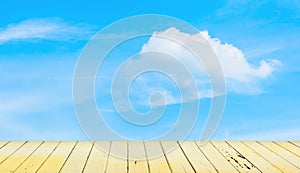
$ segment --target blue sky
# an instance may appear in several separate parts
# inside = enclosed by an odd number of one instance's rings
[[[201,31],[215,46],[223,60],[227,76],[226,80],[227,86],[226,105],[222,121],[213,139],[218,140],[300,140],[300,91],[300,49],[300,4],[297,0],[275,1],[255,1],[239,0],[211,2],[201,1],[149,1],[145,2],[113,1],[102,3],[98,1],[73,2],[69,1],[48,1],[44,2],[32,0],[28,1],[2,1],[0,7],[0,140],[61,140],[81,140],[86,138],[77,121],[72,102],[72,79],[75,66],[81,51],[90,38],[105,26],[122,18],[142,14],[160,14],[172,16],[183,20],[191,24]],[[109,57],[107,61],[107,69],[102,72],[109,76],[111,67],[121,61],[119,54],[125,55],[140,51],[143,45],[149,44],[143,49],[159,49],[154,46],[161,42],[148,38],[129,42]],[[166,124],[174,121],[174,117],[169,116],[178,110],[177,102],[168,107],[170,112],[161,123]],[[118,131],[136,136],[144,134],[134,134],[135,128],[125,130],[118,126],[118,121],[110,120],[111,125]],[[246,68],[239,69],[231,55],[231,51],[235,52],[237,57],[245,61]],[[105,104],[111,99],[105,94],[98,97],[99,106],[110,108],[112,104]],[[195,139],[203,124],[204,119],[200,118],[189,139]],[[207,114],[209,105],[209,98],[200,98],[202,114]],[[98,90],[109,88],[108,82],[100,77],[96,80]],[[171,83],[164,85],[164,91],[172,91],[170,95],[176,97],[176,90]],[[146,85],[150,88],[160,88],[152,80],[146,81]],[[149,74],[148,78],[163,81],[168,81],[153,74]],[[133,101],[146,99],[137,97],[140,93],[133,94]],[[134,87],[138,89],[144,88],[138,81]],[[140,107],[141,102],[134,102],[136,109]],[[262,68],[261,62],[266,62],[268,68]],[[143,105],[141,111],[147,110],[147,106]],[[161,132],[157,129],[150,136]],[[135,48],[126,50],[130,46]]]

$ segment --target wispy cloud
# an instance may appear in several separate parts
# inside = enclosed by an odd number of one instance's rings
[[[77,59],[71,56],[55,54],[56,55],[48,55],[39,59],[31,55],[23,55],[22,58],[18,57],[14,57],[4,59],[0,59],[0,117],[1,120],[0,125],[0,139],[5,140],[13,139],[18,140],[52,140],[85,139],[76,121],[76,117],[73,110],[72,101],[72,77],[73,67]],[[18,61],[12,61],[13,58],[20,60]],[[29,60],[30,57],[34,60]]]
[[[75,40],[86,39],[93,33],[91,27],[85,24],[71,24],[57,18],[48,18],[44,19],[30,19],[17,23],[8,24],[5,28],[0,28],[0,45],[10,41],[39,39],[44,40],[56,40],[65,41],[75,39]]]
[[[228,131],[225,131],[225,136],[226,140],[296,140],[300,138],[299,129],[300,131],[299,127],[295,127],[292,126],[288,127],[282,127],[278,129],[272,129],[262,130],[258,132],[256,131],[249,131],[238,134],[232,134]]]

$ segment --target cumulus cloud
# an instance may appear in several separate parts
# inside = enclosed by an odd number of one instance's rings
[[[91,34],[91,30],[89,26],[82,24],[76,25],[72,25],[63,21],[63,20],[55,18],[48,19],[32,19],[26,20],[16,24],[10,24],[3,28],[0,28],[0,45],[10,41],[19,40],[39,39],[56,40],[64,40],[62,41],[73,39],[82,39],[86,38]]]
[[[222,66],[225,77],[231,79],[242,82],[251,82],[252,80],[259,79],[267,78],[281,63],[277,60],[273,59],[261,60],[259,65],[254,65],[249,63],[241,50],[231,44],[227,43],[222,43],[220,39],[216,38],[212,38],[207,31],[202,31],[198,34],[201,34],[207,40],[214,50]]]
[[[145,69],[153,70],[158,67],[169,76],[167,76],[163,73],[144,73],[137,77],[133,80],[129,94],[136,107],[149,104],[149,98],[155,91],[163,94],[164,100],[157,100],[150,105],[159,106],[171,104],[191,102],[203,98],[210,98],[226,94],[227,92],[242,94],[258,94],[263,92],[262,80],[266,80],[280,66],[280,62],[275,59],[270,59],[262,60],[257,64],[253,64],[248,61],[242,51],[233,45],[228,43],[223,43],[220,39],[211,37],[207,31],[203,31],[193,34],[182,32],[175,28],[170,28],[161,32],[154,32],[146,43],[142,47],[137,57],[128,59],[123,65],[123,72],[119,73],[122,77],[123,81],[118,83],[120,95],[116,95],[118,105],[125,103],[128,98],[123,96],[127,89],[125,79],[132,79],[131,73],[138,74],[135,72]],[[215,53],[217,59],[222,69],[226,86],[226,92],[221,87],[217,86],[218,89],[213,91],[210,79],[207,74],[207,71],[217,71],[216,66],[217,61],[211,60],[212,56],[206,56],[205,49],[212,49]],[[204,58],[200,59],[196,56],[181,43],[196,43],[203,54]],[[193,77],[191,80],[185,72],[187,68]],[[221,74],[215,73],[211,73],[212,77],[216,79]],[[177,66],[173,63],[175,59],[184,66]],[[148,52],[157,52],[149,57],[146,52]],[[213,82],[218,85],[222,84],[219,80]],[[196,84],[198,91],[193,89]],[[203,61],[207,61],[205,67]],[[120,91],[120,88],[124,88],[124,91]],[[171,77],[171,81],[166,79]],[[181,83],[179,88],[178,81]]]
[[[252,64],[248,62],[242,51],[233,45],[228,43],[222,43],[220,39],[211,37],[207,31],[202,31],[196,34],[191,34],[182,32],[175,28],[170,28],[162,32],[154,32],[147,43],[143,45],[141,52],[154,51],[165,52],[181,61],[195,74],[199,76],[195,78],[198,84],[198,87],[202,93],[208,93],[209,89],[208,85],[205,85],[209,82],[208,78],[203,77],[206,75],[203,66],[201,66],[187,49],[174,41],[162,38],[166,36],[171,37],[177,40],[193,40],[201,38],[205,38],[213,49],[219,61],[222,68],[226,83],[227,91],[231,92],[247,94],[257,94],[263,91],[260,85],[260,82],[271,76],[274,71],[281,65],[280,61],[273,59],[269,59],[261,60],[259,64]],[[202,97],[206,97],[210,94],[202,94]]]

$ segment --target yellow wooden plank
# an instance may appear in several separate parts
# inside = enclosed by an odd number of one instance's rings
[[[194,172],[193,167],[192,167],[183,153],[181,149],[176,142],[161,142],[162,146],[170,167],[172,172],[174,173],[177,172]]]
[[[115,141],[111,143],[111,147],[108,159],[107,168],[106,172],[109,173],[123,173],[127,172],[127,165],[128,167],[127,158],[127,142],[123,141]]]
[[[268,148],[268,149],[272,151],[283,158],[284,159],[291,163],[292,164],[299,169],[300,172],[300,157],[298,157],[294,154],[290,152],[284,148],[272,142],[258,142],[261,144]]]
[[[300,157],[300,147],[296,146],[293,144],[289,142],[274,142],[277,144],[283,147],[293,153],[297,156]]]
[[[4,146],[2,146],[2,148],[0,150],[0,165],[3,162],[12,154],[19,148],[26,143],[24,142],[10,142]]]
[[[215,168],[212,165],[203,154],[196,144],[194,142],[190,142],[190,141],[188,142],[182,142],[180,145],[185,154],[190,162],[193,166],[197,173],[198,172],[216,172]]]
[[[14,153],[0,165],[0,171],[1,173],[8,172],[14,172],[18,167],[20,165],[40,146],[42,142],[28,142],[25,144]]]
[[[129,141],[128,144],[128,154],[129,168],[128,172],[131,173],[148,173],[148,165],[145,150],[143,142],[137,142]]]
[[[90,155],[87,161],[87,163],[85,167],[83,172],[88,173],[101,173],[105,172],[106,164],[107,164],[108,154],[110,146],[110,142],[95,142]]]
[[[298,147],[300,147],[300,142],[298,141],[294,141],[290,142],[292,143]]]
[[[228,162],[228,160],[224,158],[220,152],[210,143],[200,144],[200,142],[196,142],[199,147],[206,156],[214,166],[217,171],[220,172],[228,172],[232,173],[234,172],[238,172],[233,165]]]
[[[294,166],[287,161],[283,159],[277,155],[273,152],[267,149],[267,148],[256,142],[244,142],[247,146],[251,148],[260,155],[260,156],[265,158],[265,159],[270,161],[273,165],[279,169],[284,172],[297,172],[300,170]]]
[[[73,173],[82,172],[86,162],[88,156],[91,150],[93,143],[91,142],[79,142],[72,151],[71,155],[68,158],[61,170],[61,173]]]
[[[268,172],[277,173],[281,172],[280,170],[273,165],[267,160],[262,157],[256,152],[255,152],[250,148],[246,145],[240,142],[227,142],[240,153],[248,159],[260,170],[263,172]]]
[[[225,142],[211,142],[222,154],[231,164],[235,166],[236,169],[240,172],[261,172],[255,166],[246,159],[246,156],[245,156],[238,152],[227,143]]]
[[[166,159],[160,144],[161,143],[154,141],[150,142],[145,142],[145,148],[148,161],[150,172],[155,173],[169,173],[171,172],[169,168],[169,166]]]
[[[47,158],[58,144],[58,142],[45,142],[27,159],[26,160],[15,172],[18,173],[31,172],[35,172],[40,166]]]
[[[37,172],[44,173],[58,173],[63,165],[70,154],[75,145],[75,142],[61,142],[54,151],[47,159],[39,168]]]
[[[157,142],[100,142],[102,146],[103,151],[97,148],[96,143],[92,148],[92,143],[86,142],[79,142],[75,148],[75,142],[63,142],[59,144],[56,142],[2,142],[0,144],[0,172],[39,172],[44,173],[51,172],[96,172],[105,172],[109,173],[118,172],[161,172],[166,173],[171,172],[170,166],[173,172],[212,172],[216,171],[223,172],[250,172],[254,171],[271,172],[300,172],[300,151],[299,142],[212,142],[202,146],[199,142],[182,142],[179,147],[177,142],[164,142],[161,143]],[[173,146],[178,146],[174,151],[169,152]],[[256,170],[251,164],[255,165],[258,169]],[[109,151],[109,153],[105,153],[104,151]]]

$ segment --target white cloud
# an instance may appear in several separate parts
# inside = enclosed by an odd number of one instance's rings
[[[209,90],[208,85],[202,85],[207,83],[208,78],[204,79],[205,73],[203,67],[199,64],[195,58],[187,49],[171,40],[166,39],[162,38],[164,36],[171,37],[178,40],[192,40],[199,39],[201,37],[206,39],[211,46],[215,52],[222,68],[225,77],[227,90],[229,92],[241,93],[246,94],[256,94],[263,91],[260,85],[260,81],[265,79],[272,75],[272,74],[281,64],[279,60],[271,59],[261,60],[259,64],[255,65],[248,62],[245,56],[242,51],[233,45],[228,43],[222,43],[220,39],[216,38],[212,38],[207,31],[202,31],[196,34],[190,34],[182,32],[175,28],[170,28],[162,32],[155,32],[151,37],[148,42],[144,45],[141,52],[154,51],[165,52],[183,62],[194,74],[199,74],[196,78],[198,84],[198,88],[201,88],[200,93],[207,93]],[[204,94],[207,96],[208,94]]]
[[[242,51],[237,48],[231,44],[225,43],[221,43],[221,40],[217,38],[211,38],[207,31],[203,31],[199,33],[205,38],[206,38],[214,50],[220,62],[223,69],[224,74],[226,78],[233,79],[237,81],[246,82],[250,82],[256,79],[262,79],[267,77],[271,75],[271,74],[276,68],[281,63],[277,60],[273,59],[261,60],[259,65],[257,66],[250,64],[245,57]]]
[[[48,19],[32,19],[26,20],[16,24],[10,24],[4,28],[0,28],[0,44],[6,43],[6,42],[16,40],[41,39],[58,40],[83,39],[88,37],[91,33],[89,26],[83,24],[77,25],[72,25],[67,23],[62,20],[54,18]]]

